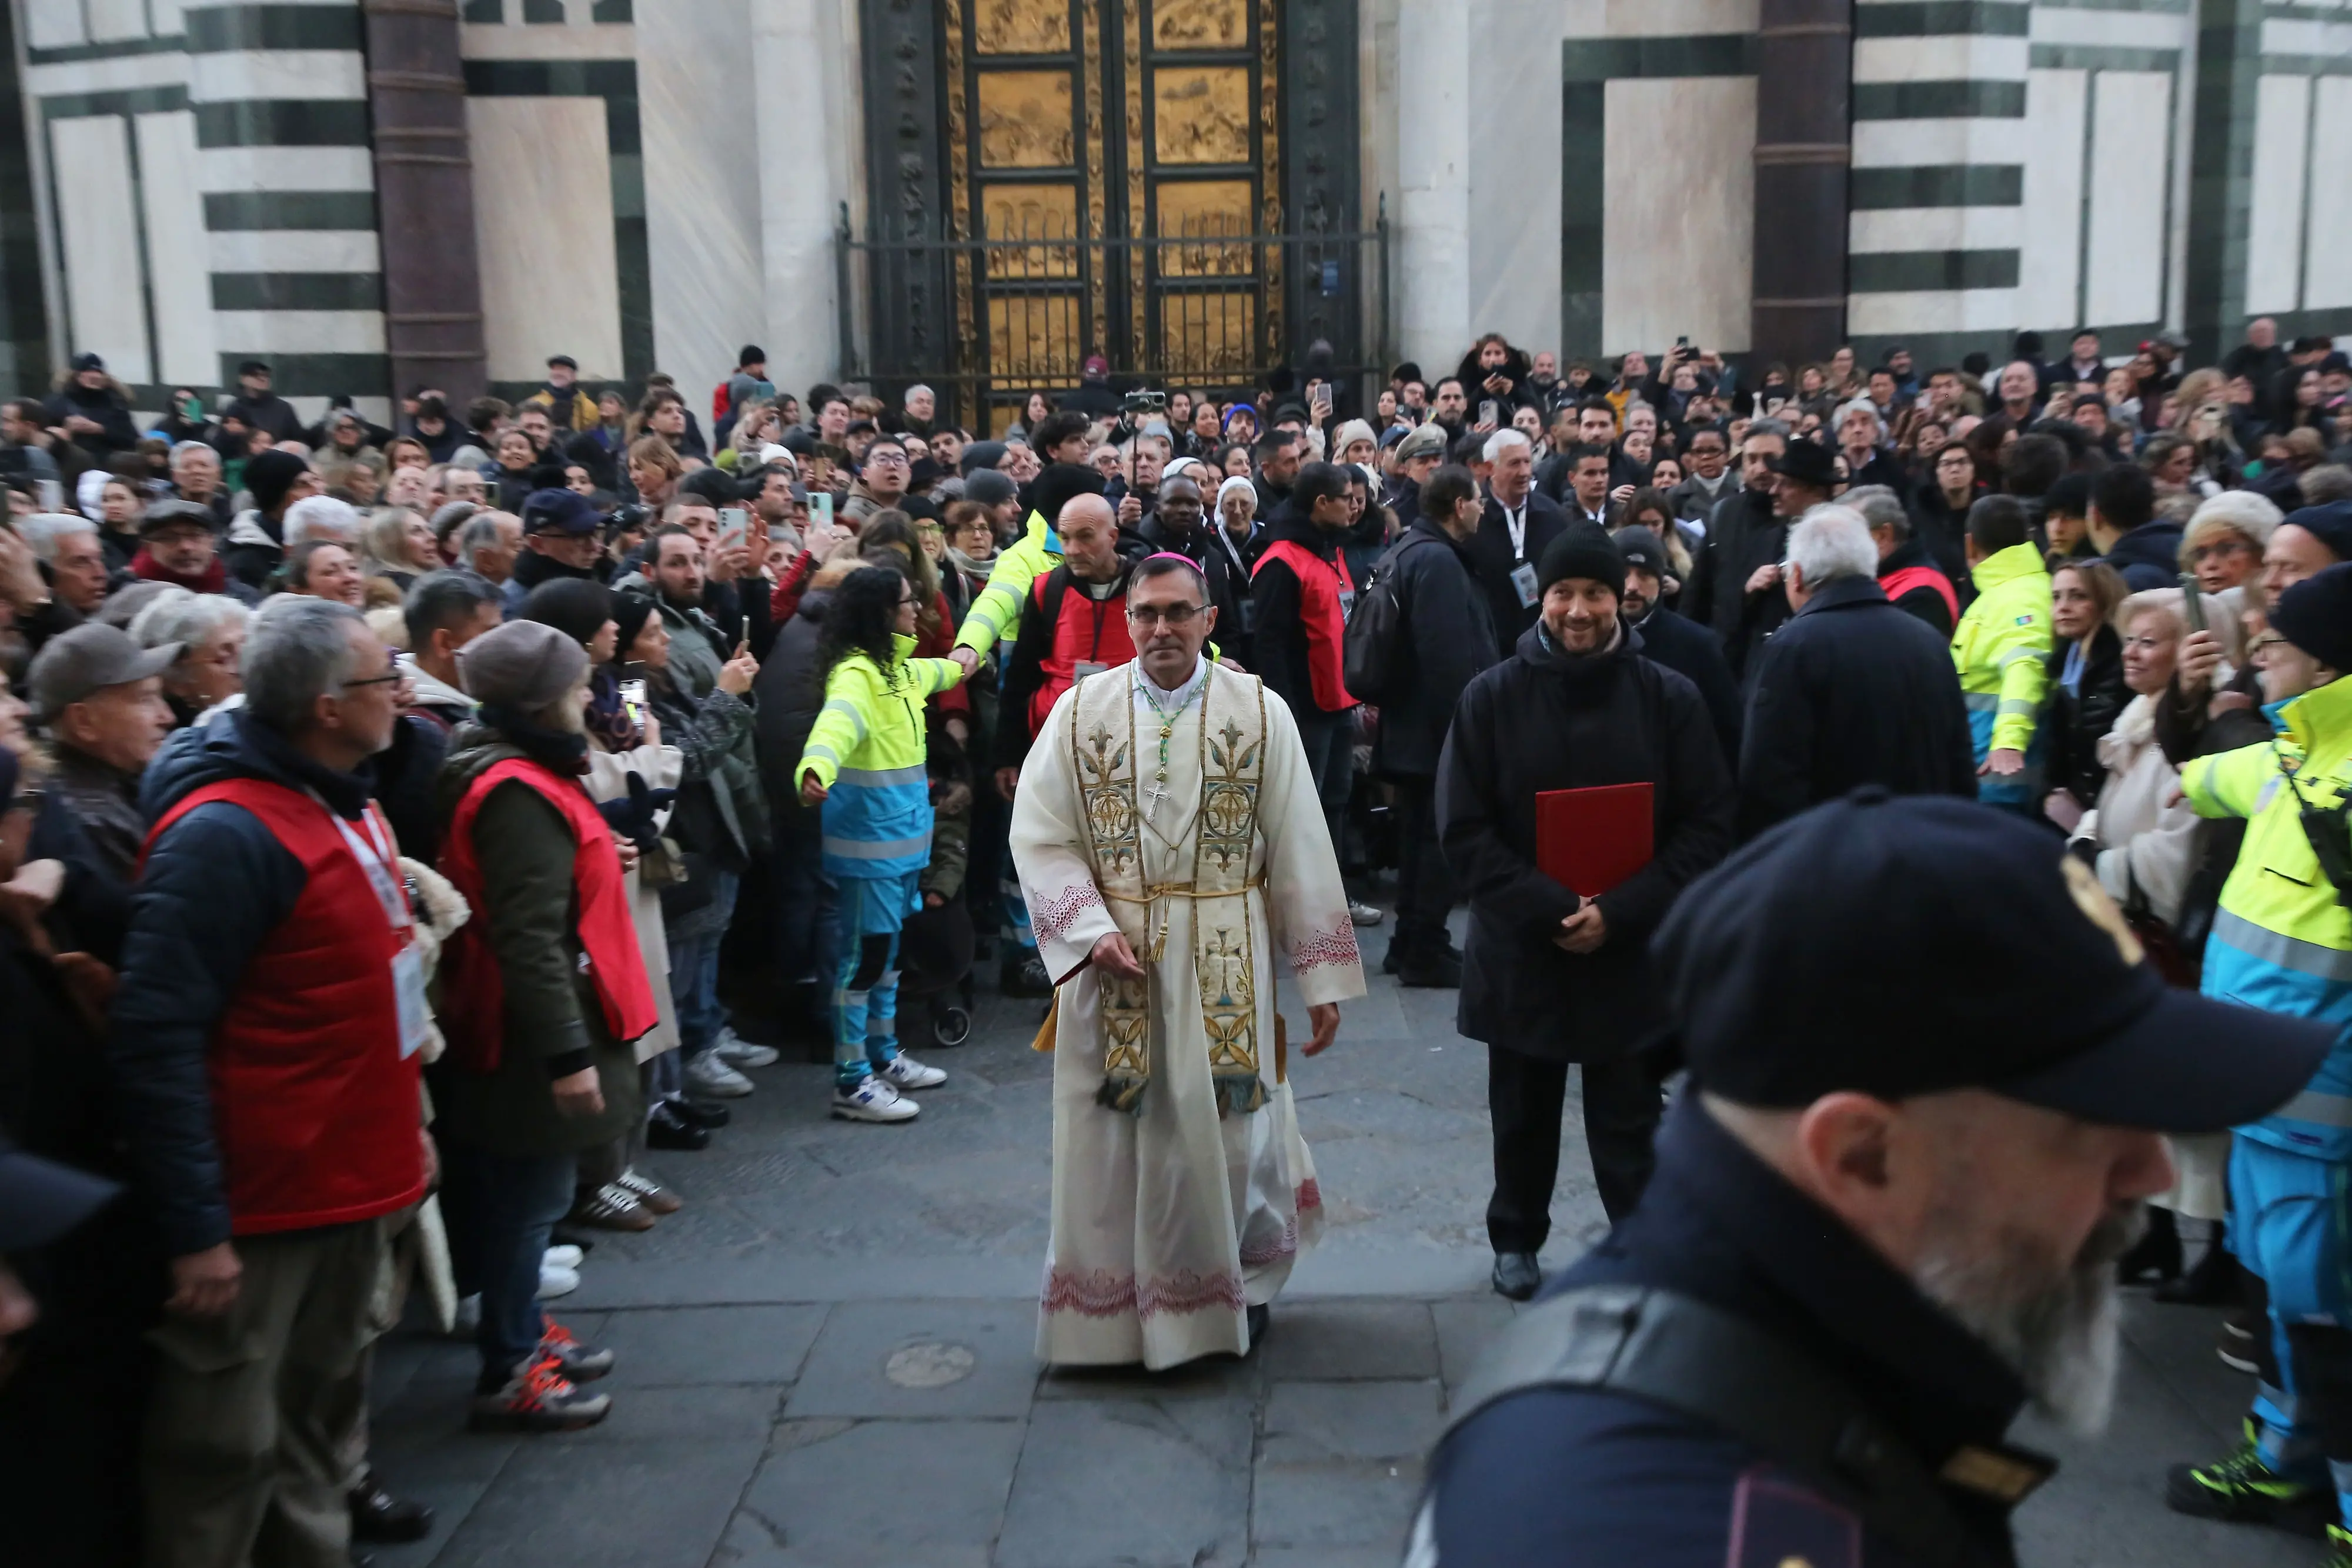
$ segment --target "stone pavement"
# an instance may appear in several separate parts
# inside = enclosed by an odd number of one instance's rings
[[[1484,1052],[1452,1032],[1454,993],[1408,992],[1381,979],[1326,1057],[1298,1064],[1294,1084],[1333,1225],[1296,1272],[1258,1354],[1150,1376],[1137,1371],[1042,1375],[1034,1359],[1034,1300],[1046,1234],[1049,1062],[1026,1049],[1042,1007],[984,996],[971,1044],[929,1054],[953,1075],[911,1125],[873,1128],[825,1119],[826,1069],[788,1061],[753,1073],[761,1087],[709,1151],[651,1159],[689,1206],[649,1233],[603,1239],[557,1314],[584,1339],[617,1349],[614,1416],[587,1433],[525,1438],[465,1433],[472,1349],[410,1327],[384,1341],[376,1364],[374,1461],[390,1486],[436,1507],[436,1533],[418,1546],[373,1550],[381,1568],[1348,1568],[1395,1563],[1428,1444],[1478,1347],[1513,1309],[1486,1291]],[[2248,1385],[2210,1355],[2216,1314],[2136,1301],[2128,1317],[2130,1351],[2115,1428],[2095,1445],[2026,1429],[2018,1439],[2063,1456],[2064,1469],[2019,1516],[2028,1568],[2316,1565],[2317,1545],[2279,1533],[2179,1520],[2160,1505],[2165,1464],[2218,1454],[2231,1443]],[[1565,1156],[1548,1268],[1571,1260],[1604,1226],[1579,1150]]]

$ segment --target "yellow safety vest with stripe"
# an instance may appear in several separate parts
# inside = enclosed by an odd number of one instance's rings
[[[2283,1149],[2336,1162],[2352,1158],[2352,917],[2320,865],[2300,816],[2305,808],[2334,808],[2352,790],[2352,678],[2342,678],[2265,709],[2280,730],[2272,741],[2189,761],[2181,770],[2182,791],[2200,817],[2242,817],[2249,822],[2239,858],[2225,884],[2204,954],[2201,988],[2207,994],[2277,1012],[2325,1020],[2337,1027],[2336,1043],[2305,1092],[2263,1121],[2239,1130],[2242,1134]],[[2333,817],[2328,831],[2345,833],[2344,818]]]
[[[993,645],[1013,632],[1033,583],[1062,563],[1064,557],[1058,534],[1039,511],[1030,512],[1024,537],[997,557],[982,591],[973,598],[954,645],[969,648],[984,658]]]
[[[1971,575],[1979,593],[1958,623],[1949,646],[1969,716],[1976,759],[1980,765],[1991,749],[2030,750],[2048,684],[2045,663],[2052,645],[2051,579],[2038,549],[2029,542],[2001,549],[1976,565]],[[2005,779],[1988,774],[1980,788],[1980,799],[2019,801],[2039,798],[2035,768],[2030,766],[2025,773]]]
[[[959,666],[948,659],[910,657],[916,639],[898,634],[894,639],[896,657],[886,670],[862,651],[850,653],[835,664],[826,678],[825,697],[793,776],[796,782],[813,771],[828,789],[822,817],[822,856],[825,871],[837,877],[879,880],[919,872],[929,861],[933,816],[926,771],[925,700],[956,685],[962,675]]]

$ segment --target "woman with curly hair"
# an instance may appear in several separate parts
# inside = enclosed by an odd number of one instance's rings
[[[802,802],[821,809],[824,871],[837,883],[840,942],[834,998],[835,1084],[831,1113],[844,1119],[885,1123],[909,1120],[919,1109],[898,1091],[934,1087],[947,1076],[898,1051],[895,1039],[898,939],[906,916],[918,905],[919,876],[929,861],[933,818],[925,768],[924,703],[962,681],[962,667],[950,659],[914,657],[920,600],[908,570],[877,564],[853,571],[834,591],[818,646],[818,663],[826,669],[824,701],[795,770]]]

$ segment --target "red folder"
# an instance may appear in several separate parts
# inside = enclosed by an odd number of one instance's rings
[[[1588,899],[1607,893],[1648,864],[1654,854],[1654,786],[1646,782],[1541,792],[1537,797],[1537,858],[1539,870],[1559,883]]]

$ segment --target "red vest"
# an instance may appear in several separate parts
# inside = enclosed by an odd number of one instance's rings
[[[1956,591],[1948,578],[1938,570],[1928,566],[1911,566],[1895,570],[1879,579],[1880,585],[1891,602],[1923,586],[1933,587],[1945,602],[1953,623],[1957,626],[1959,613]]]
[[[1064,580],[1051,644],[1041,664],[1041,685],[1032,694],[1027,724],[1032,738],[1039,733],[1055,700],[1076,682],[1076,666],[1082,662],[1111,667],[1131,661],[1137,656],[1125,614],[1125,586],[1104,600],[1095,600],[1086,591],[1087,584],[1055,570]],[[1041,614],[1045,611],[1054,572],[1037,579],[1032,596]]]
[[[1328,561],[1296,540],[1281,539],[1267,545],[1252,570],[1253,578],[1273,560],[1282,560],[1299,580],[1302,601],[1302,617],[1313,695],[1318,709],[1328,713],[1340,712],[1358,705],[1344,686],[1343,653],[1346,617],[1340,596],[1355,592],[1343,553],[1337,550]],[[1260,626],[1257,634],[1265,636],[1269,629]]]
[[[509,779],[523,780],[557,808],[573,834],[576,845],[572,873],[576,931],[609,1034],[617,1041],[634,1041],[656,1027],[658,1014],[632,918],[625,880],[609,827],[577,782],[526,758],[499,761],[474,779],[454,814],[441,853],[439,869],[466,897],[473,915],[453,936],[440,960],[441,1000],[437,1014],[454,1061],[478,1073],[496,1071],[501,1056],[504,1012],[503,982],[489,936],[489,918],[473,840],[474,819],[493,789]]]
[[[183,798],[160,819],[146,841],[149,849],[184,814],[209,802],[226,801],[249,811],[303,867],[304,888],[291,914],[264,938],[214,1030],[205,1064],[234,1235],[244,1236],[362,1221],[403,1208],[424,1196],[418,1058],[401,1056],[393,962],[406,936],[394,931],[370,880],[325,806],[299,789],[254,778],[209,784]],[[394,841],[373,804],[367,809],[383,842]]]

